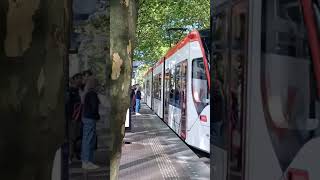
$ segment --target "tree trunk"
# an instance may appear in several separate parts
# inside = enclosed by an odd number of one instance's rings
[[[56,151],[63,143],[65,119],[64,112],[64,70],[67,57],[67,51],[69,24],[70,4],[68,0],[1,0],[0,5],[0,90],[0,118],[2,122],[0,128],[0,179],[43,180],[51,179],[51,173],[54,156]]]
[[[110,145],[111,149],[110,155],[110,180],[117,180],[118,176],[121,152],[121,147],[122,147],[125,128],[125,116],[130,103],[129,100],[129,92],[132,68],[133,47],[135,34],[137,13],[137,5],[136,0],[110,0],[110,59],[107,59],[106,63],[107,67],[107,93],[110,98],[111,107],[109,112],[110,116],[111,141]]]

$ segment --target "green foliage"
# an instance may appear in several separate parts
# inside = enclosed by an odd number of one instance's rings
[[[187,30],[208,28],[210,24],[210,0],[139,0],[139,9],[136,38],[137,40],[137,46],[134,53],[134,60],[149,62],[156,62],[167,52],[170,47],[170,42],[173,44],[179,41],[187,32],[176,31],[170,33],[171,39],[166,30],[170,28],[187,28]]]
[[[91,70],[99,81],[99,93],[104,94],[106,86],[105,77],[105,66],[106,57],[108,54],[105,50],[109,48],[107,45],[108,40],[106,36],[109,30],[109,21],[107,12],[99,13],[95,13],[84,23],[80,25],[75,27],[75,31],[79,33],[85,37],[80,46],[78,56],[80,57],[81,71],[86,70],[87,68]],[[87,64],[87,67],[84,65]]]
[[[136,75],[136,83],[141,84],[139,85],[143,85],[144,80],[144,76],[151,66],[146,64],[144,64],[142,65],[137,68]]]

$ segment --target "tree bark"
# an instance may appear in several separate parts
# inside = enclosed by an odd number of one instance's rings
[[[43,180],[51,179],[51,173],[54,156],[56,151],[63,143],[65,119],[64,112],[64,74],[65,62],[67,59],[67,50],[70,15],[70,4],[68,0],[1,0],[0,5],[0,90],[0,118],[2,122],[0,128],[0,179]]]
[[[137,10],[137,5],[136,0],[110,0],[110,59],[107,59],[106,63],[107,67],[107,93],[110,98],[111,107],[109,112],[110,116],[111,141],[110,144],[111,149],[110,156],[110,180],[117,180],[118,178],[121,153],[125,128],[125,116],[130,103],[129,100],[129,91],[131,78],[132,66],[133,49],[136,26]]]

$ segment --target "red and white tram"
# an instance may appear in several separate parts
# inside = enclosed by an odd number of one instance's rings
[[[319,1],[315,0],[221,0],[215,2],[212,31],[213,41],[211,68],[212,82],[211,104],[213,107],[211,113],[211,139],[213,144],[211,151],[215,167],[211,175],[212,179],[227,180],[320,180],[320,97],[320,41],[319,37],[320,29],[320,10]]]
[[[173,48],[169,50],[165,56],[152,68],[146,73],[144,82],[145,94],[145,101],[148,106],[178,135],[189,145],[206,152],[210,153],[210,100],[209,95],[210,83],[209,64],[208,60],[209,50],[207,43],[209,42],[208,38],[209,30],[198,31],[194,30],[189,34]]]

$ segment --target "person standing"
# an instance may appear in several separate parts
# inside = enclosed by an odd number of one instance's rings
[[[138,114],[139,113],[141,104],[140,105],[141,101],[140,103],[141,99],[141,93],[139,85],[137,88],[136,95],[135,94],[136,98],[136,113]]]
[[[135,112],[135,99],[136,101],[135,92],[136,89],[135,84],[133,87],[132,85],[130,99],[131,103],[131,107],[130,108],[132,112]]]
[[[100,167],[98,166],[93,163],[94,159],[94,150],[96,146],[96,121],[100,120],[99,109],[99,104],[100,104],[97,92],[98,81],[94,78],[89,78],[86,83],[87,91],[84,98],[83,112],[83,116],[82,120],[83,124],[83,129],[82,150],[82,168],[85,169],[96,169]]]
[[[69,137],[70,141],[69,146],[70,150],[70,154],[69,156],[70,160],[69,162],[71,163],[74,157],[75,157],[80,160],[80,154],[81,150],[75,145],[77,145],[77,141],[81,136],[81,98],[79,93],[79,89],[82,83],[82,74],[78,73],[73,76],[72,76],[70,84],[69,93],[69,101],[68,105],[69,113],[68,111],[70,121],[69,130]]]

